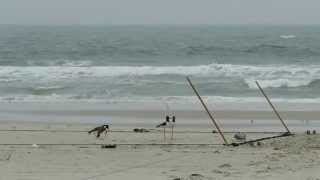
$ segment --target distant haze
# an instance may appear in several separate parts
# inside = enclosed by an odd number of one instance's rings
[[[216,0],[90,0],[0,0],[0,24],[319,24],[320,18],[320,0]]]

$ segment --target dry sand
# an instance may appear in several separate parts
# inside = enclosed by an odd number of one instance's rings
[[[202,129],[195,132],[189,132],[190,129],[182,129],[178,128],[173,140],[170,140],[170,133],[167,134],[168,139],[164,141],[162,131],[152,130],[148,133],[133,133],[131,128],[121,129],[114,128],[112,133],[97,139],[93,135],[89,135],[85,132],[96,125],[92,124],[82,124],[78,123],[68,124],[36,123],[26,122],[22,123],[14,122],[1,122],[0,141],[0,179],[7,180],[83,180],[122,179],[162,179],[188,179],[192,180],[205,179],[268,179],[313,180],[320,179],[320,136],[299,134],[294,136],[264,141],[261,146],[253,146],[247,145],[236,147],[223,146],[221,140],[217,134],[208,133],[210,129]],[[247,138],[252,139],[259,137],[271,136],[276,134],[260,134],[250,133]],[[118,144],[115,149],[102,149],[100,144]],[[227,139],[232,142],[232,134],[227,134]]]

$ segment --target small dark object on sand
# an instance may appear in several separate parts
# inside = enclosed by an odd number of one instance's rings
[[[255,143],[253,142],[249,142],[248,144],[253,147],[255,146]]]
[[[316,130],[314,130],[313,129],[312,134],[316,134]]]
[[[306,133],[308,135],[310,135],[311,134],[310,130],[307,130]]]
[[[217,131],[216,130],[212,130],[212,133],[217,133]]]
[[[199,174],[192,174],[186,179],[191,180],[201,180],[205,178],[203,175]]]
[[[135,132],[140,133],[151,132],[149,130],[141,128],[136,128],[132,130]]]
[[[108,145],[101,145],[102,150],[103,149],[112,148],[116,148],[116,144],[110,144]]]
[[[220,165],[219,168],[229,168],[233,166],[227,163]]]
[[[235,134],[234,137],[235,139],[240,140],[244,140],[242,141],[246,140],[246,134],[244,133],[239,132]]]

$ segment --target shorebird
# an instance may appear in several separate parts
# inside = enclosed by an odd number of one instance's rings
[[[169,116],[166,116],[166,121],[162,123],[157,125],[156,128],[164,127],[164,128],[169,124],[170,120],[169,121]]]
[[[88,130],[88,134],[92,134],[91,133],[96,131],[97,132],[96,137],[99,138],[101,133],[105,132],[105,137],[107,134],[109,130],[110,132],[109,125],[107,124],[104,125],[96,127],[93,129],[89,131]]]
[[[161,127],[163,128],[164,136],[164,141],[166,138],[166,134],[165,136],[166,132],[166,128],[171,128],[171,139],[173,139],[173,129],[175,126],[175,121],[176,123],[175,118],[175,116],[172,116],[170,119],[170,116],[166,116],[166,121],[156,126],[156,128],[160,128]],[[172,119],[172,121],[169,120]]]

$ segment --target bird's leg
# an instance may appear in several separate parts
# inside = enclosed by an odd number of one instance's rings
[[[105,136],[106,136],[108,132],[112,132],[108,129],[106,129],[105,132]]]
[[[171,134],[171,140],[173,140],[173,129],[174,127],[172,125],[171,129],[172,127],[171,131],[172,129]]]

